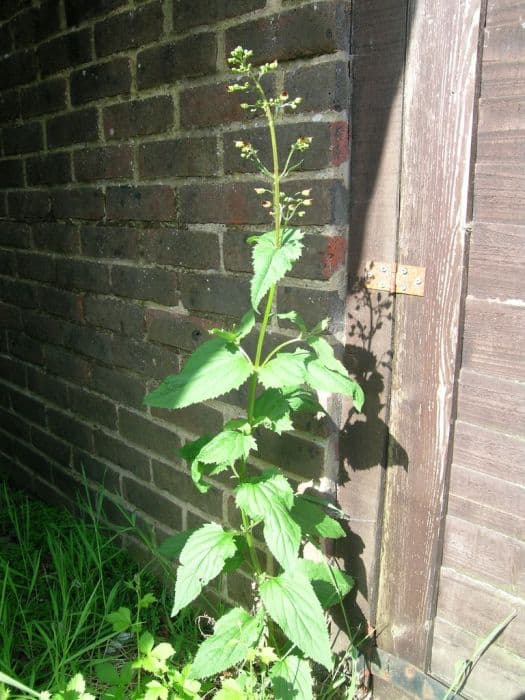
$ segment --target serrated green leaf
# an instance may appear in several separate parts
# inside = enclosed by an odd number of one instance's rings
[[[153,604],[157,602],[157,598],[151,593],[147,593],[139,600],[138,607],[141,609],[147,609]]]
[[[295,521],[300,525],[301,529],[304,533],[318,537],[335,539],[340,538],[345,536],[345,532],[339,523],[324,512],[322,508],[298,494],[294,499],[294,504],[291,510],[291,514]]]
[[[161,661],[165,661],[174,655],[175,651],[173,647],[170,643],[165,642],[161,642],[154,647],[151,651],[151,656]]]
[[[311,672],[310,663],[306,660],[293,655],[288,655],[285,659],[274,664],[271,674],[273,688],[276,700],[313,700],[313,680]]]
[[[258,376],[261,383],[267,388],[278,388],[285,389],[291,386],[298,386],[306,382],[306,363],[313,358],[311,354],[308,350],[298,349],[291,353],[278,353],[266,364],[259,369]]]
[[[312,360],[307,363],[306,376],[306,382],[313,388],[319,391],[343,394],[352,397],[355,408],[360,411],[364,402],[364,395],[360,386],[353,380],[347,376],[326,368],[320,360]]]
[[[323,611],[310,582],[298,569],[287,571],[277,577],[269,578],[262,582],[259,588],[262,601],[269,615],[281,628],[286,635],[304,654],[331,670],[333,665],[327,626],[325,620]]]
[[[118,685],[120,682],[120,675],[114,667],[110,662],[102,662],[104,663],[97,664],[95,668],[95,672],[98,679],[103,683],[110,685]]]
[[[227,342],[223,339],[217,338],[205,343],[198,347],[185,363],[181,372],[176,375],[170,375],[153,391],[144,398],[145,403],[151,406],[176,409],[217,397],[239,387],[249,378],[253,370],[252,364],[237,345]]]
[[[176,534],[167,538],[160,544],[159,549],[160,554],[161,554],[168,559],[173,560],[178,559],[187,541],[193,533],[197,531],[197,528],[192,528]]]
[[[164,685],[160,682],[156,680],[150,680],[146,685],[146,691],[143,700],[167,700],[168,698],[169,689]]]
[[[297,557],[301,539],[301,530],[290,514],[290,509],[293,504],[293,492],[289,483],[284,476],[273,471],[268,471],[261,476],[242,483],[236,490],[236,505],[254,519],[262,519],[264,523],[263,530],[264,537],[269,549],[284,569],[293,565]]]
[[[293,429],[293,424],[290,417],[290,407],[281,389],[270,388],[261,393],[257,398],[254,404],[253,417],[253,425],[261,425],[280,434],[284,431]]]
[[[248,650],[257,644],[263,628],[263,620],[261,616],[254,617],[241,608],[235,608],[219,619],[215,625],[213,635],[205,640],[199,648],[192,665],[191,676],[198,679],[205,678],[219,673],[239,663],[245,659]]]
[[[114,632],[119,633],[124,631],[128,629],[131,625],[131,614],[129,609],[125,607],[121,607],[117,610],[107,615],[108,622],[112,625]]]
[[[215,700],[247,700],[248,697],[238,682],[234,679],[225,679],[222,684],[222,688],[213,696]]]
[[[331,566],[324,562],[318,562],[305,559],[300,559],[297,563],[297,567],[311,582],[317,597],[323,608],[327,609],[336,604],[348,594],[354,585],[354,579],[350,576],[336,567]]]
[[[154,637],[150,632],[146,631],[140,635],[138,643],[138,647],[141,654],[146,655],[150,653],[154,646]]]
[[[223,465],[211,466],[202,462],[198,457],[203,447],[212,441],[212,436],[206,435],[194,441],[186,443],[183,447],[178,450],[178,454],[184,458],[188,463],[192,479],[197,489],[202,493],[207,493],[212,486],[203,480],[203,476],[208,476],[220,473],[227,469],[227,465]]]
[[[177,571],[174,603],[171,615],[174,616],[199,595],[203,587],[220,573],[224,567],[225,561],[235,554],[236,548],[234,539],[235,533],[231,531],[226,531],[219,525],[215,523],[208,523],[197,530],[189,537],[180,555],[180,565]]]
[[[272,231],[259,236],[252,251],[253,267],[254,272],[251,283],[251,300],[253,308],[257,310],[260,302],[271,287],[284,277],[287,272],[292,269],[293,265],[300,257],[302,250],[302,240],[304,233],[296,229],[283,229],[280,248],[275,246],[275,233]]]
[[[307,329],[304,321],[302,317],[298,312],[294,311],[289,312],[276,314],[276,317],[281,320],[287,320],[297,326],[302,334],[305,335],[307,334]]]
[[[255,325],[255,312],[251,309],[244,315],[238,325],[229,330],[214,328],[209,331],[211,334],[230,342],[237,343],[249,334]]]
[[[335,356],[333,348],[324,337],[313,337],[308,339],[308,343],[314,350],[318,358],[327,369],[337,372],[346,376],[347,372],[344,366]]]
[[[257,449],[257,445],[254,437],[235,430],[225,430],[218,434],[205,444],[196,457],[196,461],[206,464],[215,464],[219,465],[226,464],[230,466],[234,465],[237,460],[247,458],[251,450]]]
[[[313,393],[306,389],[299,387],[292,387],[283,390],[283,395],[291,410],[295,412],[318,413],[326,413],[326,412],[322,405],[317,401],[317,397]]]

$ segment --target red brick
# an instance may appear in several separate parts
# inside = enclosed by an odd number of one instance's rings
[[[63,254],[78,254],[80,251],[80,242],[78,228],[70,224],[54,223],[36,223],[32,225],[34,246],[38,249],[52,251]]]
[[[28,122],[22,125],[16,126],[4,127],[2,131],[2,138],[4,149],[4,153],[7,155],[21,154],[38,151],[43,148],[43,130],[40,122]]]
[[[350,105],[350,72],[348,62],[339,60],[333,62],[290,68],[285,73],[285,90],[292,96],[300,96],[302,101],[298,108],[298,113],[305,112],[333,110],[337,111],[348,110]]]
[[[145,99],[121,103],[104,108],[103,113],[105,139],[119,139],[137,135],[147,135],[166,131],[173,126],[174,116],[174,108],[171,96],[163,95]]]
[[[62,78],[58,78],[39,83],[35,85],[21,90],[21,107],[22,117],[24,118],[46,114],[65,109],[67,102],[67,87],[66,80]]]
[[[28,185],[36,186],[41,185],[64,184],[71,181],[71,159],[69,153],[60,152],[47,154],[26,159],[26,172]]]
[[[146,49],[137,55],[137,80],[139,89],[143,89],[173,82],[182,78],[193,77],[216,72],[216,64],[217,47],[215,34],[205,33]]]
[[[191,311],[199,311],[235,317],[239,317],[248,304],[249,296],[249,280],[245,278],[237,278],[232,276],[214,275],[206,275],[188,272],[181,274],[180,284],[182,301],[185,308]]]
[[[83,149],[75,152],[73,158],[76,180],[86,182],[107,179],[131,178],[133,169],[133,156],[132,147],[128,145],[121,146],[101,147],[93,149]]]
[[[8,193],[8,209],[10,217],[17,219],[40,219],[44,218],[48,215],[50,208],[50,202],[48,192],[40,190],[25,190],[23,191],[14,191]]]
[[[39,46],[37,52],[41,75],[46,76],[58,72],[66,68],[72,68],[80,64],[87,63],[92,59],[91,42],[91,30],[87,28],[78,31],[70,32],[67,34],[51,40]]]
[[[196,316],[191,316],[155,309],[147,309],[146,314],[146,321],[149,340],[172,346],[190,352],[203,342],[209,339],[208,329],[214,326],[214,323]]]
[[[122,57],[74,71],[71,75],[70,81],[71,85],[71,100],[73,105],[78,105],[105,97],[129,93],[131,88],[131,68],[130,59]]]
[[[0,222],[0,245],[5,247],[24,248],[29,248],[31,243],[31,229],[29,225],[23,223],[7,222]]]
[[[214,269],[220,266],[220,257],[219,240],[217,234],[211,232],[180,230],[169,228],[163,228],[154,230],[143,230],[143,238],[144,258],[149,262],[154,262],[159,264],[196,269]]]
[[[139,220],[154,221],[173,220],[176,215],[175,193],[172,187],[159,185],[153,186],[131,186],[107,187],[107,218],[114,220]]]
[[[97,111],[94,107],[58,116],[47,121],[46,129],[47,131],[47,142],[48,148],[53,148],[91,141],[96,141],[98,137],[98,120]]]
[[[82,253],[90,257],[118,259],[126,259],[135,260],[139,258],[140,250],[141,231],[135,228],[123,227],[101,226],[82,226],[81,233]]]
[[[16,159],[0,160],[0,188],[15,187],[23,187],[24,183],[23,164],[21,159],[17,158]]]
[[[33,7],[17,15],[12,22],[11,25],[16,48],[27,46],[34,43],[38,43],[42,41],[60,30],[59,0],[45,0],[37,7]]]
[[[68,26],[76,25],[93,18],[102,15],[107,14],[123,5],[127,4],[127,0],[65,0],[65,4],[66,18]]]
[[[0,90],[11,87],[28,83],[35,79],[37,75],[37,66],[33,49],[17,52],[5,57],[0,60]]]
[[[181,138],[163,141],[157,141],[144,144],[139,148],[139,173],[142,178],[209,176],[217,174],[218,167],[217,139],[212,137],[205,137],[201,138]]]
[[[11,90],[9,91],[4,91],[0,93],[0,123],[12,122],[18,119],[20,115],[20,98],[18,90]]]
[[[159,39],[162,33],[163,25],[163,15],[161,3],[157,1],[140,7],[133,11],[126,11],[95,24],[95,48],[98,56],[107,56],[131,48],[139,47]]]
[[[138,268],[134,266],[114,265],[111,272],[111,283],[113,294],[119,296],[152,301],[169,306],[177,305],[179,297],[177,273],[159,268]]]
[[[192,27],[205,24],[212,24],[218,21],[242,15],[255,10],[263,8],[266,4],[265,0],[215,0],[213,3],[208,0],[174,0],[173,7],[173,26],[176,32],[182,32]]]
[[[67,289],[77,289],[80,291],[91,291],[99,293],[108,293],[110,289],[109,276],[109,266],[102,263],[64,258],[57,260],[57,277],[58,285]]]
[[[59,219],[101,219],[104,215],[104,196],[102,190],[94,188],[76,188],[74,189],[52,190],[52,211],[55,217]]]

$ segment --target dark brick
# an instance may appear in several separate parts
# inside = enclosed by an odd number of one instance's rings
[[[304,319],[307,326],[312,327],[322,318],[331,318],[330,327],[332,331],[339,328],[342,322],[343,301],[337,291],[327,291],[308,288],[282,286],[277,289],[278,312],[298,311]]]
[[[173,220],[176,215],[175,193],[172,187],[160,185],[153,185],[149,186],[124,186],[107,188],[107,218],[115,220],[147,220],[152,221]]]
[[[35,248],[43,250],[47,250],[63,254],[78,254],[80,251],[80,245],[78,228],[74,225],[59,223],[36,223],[32,225],[33,235],[33,240]]]
[[[18,385],[25,388],[26,386],[26,365],[12,358],[0,356],[0,376],[3,378],[8,378],[10,383]]]
[[[20,126],[4,127],[2,131],[2,137],[4,148],[5,155],[14,155],[38,151],[43,148],[43,131],[41,123],[37,122],[29,122]]]
[[[91,324],[126,335],[134,337],[141,337],[144,332],[144,308],[135,303],[129,303],[121,302],[111,299],[87,296],[84,301],[84,312],[86,321]]]
[[[12,22],[12,31],[16,48],[24,47],[34,43],[38,43],[60,30],[59,4],[58,0],[48,0],[43,2],[37,7],[33,7],[17,15]]]
[[[8,251],[4,250],[0,250],[0,274],[8,276],[15,276],[17,268],[17,262],[15,253],[11,250]]]
[[[104,195],[102,190],[94,188],[78,188],[76,189],[52,190],[52,210],[53,214],[56,218],[63,219],[69,218],[74,219],[100,219],[104,217]]]
[[[37,292],[38,296],[38,307],[47,313],[71,320],[81,322],[83,318],[83,310],[82,299],[79,295],[59,289],[51,287],[40,287]]]
[[[140,410],[144,410],[143,401],[146,391],[146,380],[114,369],[109,369],[98,365],[94,365],[92,373],[92,388],[98,392],[107,396],[113,400],[126,406]]]
[[[254,193],[254,187],[267,184],[253,181],[253,183],[245,182],[213,184],[194,184],[182,186],[178,189],[182,221],[190,223],[206,223],[213,222],[231,224],[243,224],[247,223],[271,225],[271,220],[267,210],[263,209],[260,205],[259,197]]]
[[[215,35],[211,33],[203,33],[177,41],[153,47],[140,52],[137,57],[137,79],[139,90],[174,82],[186,77],[194,77],[216,72],[217,45]]]
[[[141,231],[135,228],[103,226],[84,226],[81,230],[81,235],[82,253],[90,257],[118,259],[138,259],[140,252],[140,245]]]
[[[21,160],[17,158],[18,159],[0,160],[0,188],[15,187],[23,187],[24,181],[23,164]]]
[[[137,477],[146,481],[150,481],[150,474],[149,459],[142,453],[134,449],[124,441],[116,437],[110,436],[100,430],[95,432],[95,452],[101,457],[123,468],[132,473]]]
[[[48,374],[40,369],[27,366],[27,383],[30,391],[59,406],[63,407],[67,406],[67,386],[58,378]]]
[[[12,53],[13,49],[13,41],[11,25],[13,23],[6,23],[0,26],[0,45],[4,54],[8,54]]]
[[[247,305],[249,298],[249,282],[246,278],[227,277],[220,275],[207,275],[188,273],[182,273],[180,282],[182,302],[187,309],[193,311],[201,311],[238,317]]]
[[[92,428],[72,416],[49,407],[47,411],[48,425],[51,432],[58,437],[66,440],[70,443],[91,452],[93,448],[93,432]]]
[[[9,19],[13,15],[31,4],[31,0],[3,0],[0,6],[0,20]]]
[[[37,67],[34,50],[28,50],[18,52],[5,57],[0,60],[0,90],[31,82],[37,77]]]
[[[55,148],[85,142],[96,141],[98,137],[98,122],[97,111],[94,107],[88,109],[82,110],[55,117],[47,121],[47,142],[48,148]]]
[[[226,53],[228,54],[237,46],[250,46],[254,53],[254,62],[260,63],[273,60],[283,61],[325,54],[349,49],[350,29],[350,2],[330,0],[296,8],[270,17],[265,17],[232,27],[226,31]]]
[[[131,442],[136,444],[143,448],[156,454],[171,459],[175,459],[177,450],[180,446],[180,438],[172,430],[160,425],[151,419],[131,412],[120,407],[119,412],[119,428],[120,434]]]
[[[209,339],[208,330],[215,324],[204,319],[156,309],[147,309],[146,314],[146,320],[148,335],[150,340],[191,352],[204,341]]]
[[[57,279],[58,285],[70,289],[77,289],[80,291],[91,291],[99,293],[108,293],[110,289],[109,276],[109,269],[107,265],[96,262],[62,259],[57,261]]]
[[[46,282],[54,282],[56,278],[55,263],[54,259],[50,256],[37,253],[21,252],[17,252],[17,261],[19,277]]]
[[[36,290],[34,285],[22,281],[4,278],[0,282],[0,298],[7,303],[12,303],[22,308],[35,308],[36,304]]]
[[[105,107],[103,111],[104,132],[107,139],[120,139],[138,135],[147,135],[166,131],[173,126],[174,118],[174,105],[171,96],[163,95],[141,100],[136,100]]]
[[[99,331],[91,327],[85,327],[74,324],[70,324],[65,328],[64,339],[64,343],[67,348],[81,354],[108,364],[111,364],[111,341],[110,336]]]
[[[50,202],[48,192],[40,190],[27,190],[23,191],[13,191],[8,193],[8,209],[10,217],[23,220],[44,218],[48,215],[50,208]]]
[[[153,479],[156,485],[183,503],[190,503],[195,507],[210,515],[218,518],[222,518],[222,506],[223,496],[222,492],[215,488],[210,489],[206,494],[202,494],[197,491],[191,477],[180,469],[175,467],[173,463],[169,464],[156,460],[152,460],[152,465]]]
[[[67,81],[63,78],[56,78],[35,85],[27,88],[23,88],[20,93],[22,118],[26,118],[46,114],[65,109],[67,104]]]
[[[205,24],[213,24],[218,21],[239,16],[252,11],[263,8],[266,4],[266,0],[217,0],[211,4],[208,0],[174,0],[173,7],[173,22],[174,30],[178,32],[182,32],[192,27]]]
[[[73,457],[74,468],[82,475],[102,486],[105,492],[121,495],[119,474],[107,464],[87,453],[79,450],[75,450]]]
[[[336,122],[314,123],[310,122],[278,126],[277,134],[279,149],[279,160],[282,166],[287,159],[291,145],[297,141],[302,135],[314,138],[310,147],[306,152],[297,153],[291,163],[301,163],[299,171],[320,170],[333,166],[337,166],[349,159],[348,134],[348,122]],[[235,146],[235,141],[248,141],[259,151],[259,156],[268,169],[272,171],[272,162],[271,145],[266,128],[253,129],[231,132],[225,135],[224,144],[224,164],[225,172],[258,172],[254,162],[240,158],[239,151]]]
[[[35,448],[58,463],[65,467],[69,467],[71,459],[71,446],[54,437],[50,434],[32,426],[31,431],[31,439]]]
[[[158,409],[152,409],[152,414],[161,419],[185,430],[195,435],[201,435],[205,433],[209,433],[213,434],[221,431],[223,426],[223,417],[220,411],[204,404],[199,404],[186,407],[178,410]]]
[[[21,314],[19,309],[13,305],[6,304],[0,301],[0,327],[15,330],[22,330],[23,327]]]
[[[25,248],[29,248],[31,244],[31,230],[28,224],[11,222],[0,222],[0,245],[6,247]]]
[[[152,142],[141,145],[139,151],[139,173],[142,178],[209,176],[217,174],[219,167],[218,163],[217,142],[216,138],[209,137],[201,138],[181,138],[164,141]]]
[[[302,256],[287,275],[306,279],[327,280],[331,278],[334,273],[344,267],[346,259],[346,238],[342,236],[328,236],[307,235],[304,240],[304,246]],[[253,235],[241,230],[229,230],[224,237],[223,244],[225,269],[237,272],[250,272],[252,268],[251,256],[252,246],[246,243],[246,238]]]
[[[39,401],[27,395],[11,390],[11,403],[13,410],[26,420],[43,425],[46,423],[45,409],[43,404]]]
[[[72,26],[101,15],[107,14],[127,3],[127,0],[65,0],[66,19],[68,26]]]
[[[124,492],[126,500],[156,520],[161,522],[168,527],[178,531],[182,530],[182,515],[181,508],[164,497],[160,495],[158,491],[151,490],[143,484],[130,479],[123,479]]]
[[[26,159],[26,171],[28,184],[33,186],[44,185],[63,184],[68,183],[71,179],[71,162],[69,153],[53,153]]]
[[[41,311],[26,311],[24,314],[24,325],[27,335],[38,340],[55,344],[62,344],[64,331],[64,323],[62,319],[58,319],[52,316],[48,316],[41,313]]]
[[[298,108],[298,112],[322,111],[331,110],[340,111],[349,109],[350,99],[350,75],[348,62],[343,61],[337,61],[290,69],[285,73],[285,89],[292,97],[300,96],[302,101]]]
[[[147,261],[161,264],[194,269],[217,269],[220,264],[220,257],[219,242],[217,234],[204,231],[193,231],[164,228],[166,229],[147,230],[143,231],[144,256]]]
[[[94,149],[82,149],[74,153],[74,160],[75,176],[77,181],[90,181],[106,179],[131,178],[133,169],[133,154],[131,146],[127,145],[118,146],[102,147]]]
[[[258,454],[261,458],[286,470],[306,478],[319,478],[323,473],[325,445],[307,440],[293,433],[284,434],[280,436],[269,431],[263,430],[257,435]]]
[[[89,62],[92,58],[91,45],[91,30],[86,28],[82,30],[71,32],[65,35],[53,39],[38,47],[37,53],[41,74],[45,76],[58,72],[66,68],[72,68],[80,64]]]
[[[75,414],[85,418],[89,421],[106,427],[112,429],[116,429],[117,419],[117,411],[115,406],[112,402],[108,400],[86,391],[85,387],[69,387],[68,393],[69,397],[69,408]]]
[[[73,105],[80,105],[93,100],[97,100],[106,97],[129,93],[131,88],[131,64],[129,58],[118,58],[101,64],[97,64],[72,72],[70,80],[71,100]]]
[[[18,90],[12,90],[10,91],[4,91],[0,93],[0,123],[12,122],[19,118],[20,114],[20,96]]]
[[[17,447],[17,458],[31,470],[31,472],[35,473],[47,481],[51,481],[52,475],[52,468],[47,457],[37,453],[32,447],[28,447],[24,445],[20,444]]]
[[[54,346],[47,346],[45,349],[46,366],[49,371],[57,375],[61,378],[66,378],[71,381],[85,386],[90,380],[90,363],[83,358],[64,349]]]
[[[152,344],[138,341],[121,336],[114,336],[112,343],[112,361],[116,366],[131,370],[150,379],[160,379],[179,370],[179,357],[175,350],[156,346]]]
[[[18,333],[10,336],[10,352],[13,356],[36,365],[42,365],[44,361],[44,356],[42,348],[42,344],[24,333]]]
[[[140,7],[133,11],[127,11],[111,17],[95,25],[95,47],[98,56],[105,56],[131,48],[136,48],[157,40],[161,36],[163,28],[163,15],[161,3],[157,1]]]
[[[152,301],[169,306],[177,304],[179,299],[177,277],[177,273],[157,268],[138,268],[134,266],[114,265],[111,271],[111,285],[114,295]]]

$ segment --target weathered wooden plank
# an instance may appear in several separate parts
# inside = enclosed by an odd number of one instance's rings
[[[474,188],[474,220],[482,222],[495,222],[520,225],[525,219],[525,173],[521,164],[482,162],[477,164]]]
[[[412,35],[408,50],[405,89],[405,109],[399,233],[399,262],[426,266],[425,298],[399,297],[396,302],[395,357],[390,427],[392,433],[408,453],[408,469],[402,469],[393,457],[387,474],[382,543],[382,571],[377,624],[382,630],[380,646],[422,668],[427,668],[430,652],[430,632],[436,589],[440,547],[457,356],[465,230],[468,213],[468,190],[478,44],[480,4],[478,0],[445,0],[438,2],[423,0],[411,4]]]
[[[525,354],[523,350],[525,338],[525,307],[520,305],[495,303],[468,298],[466,305],[463,350],[463,367],[505,379],[525,381]]]
[[[502,380],[463,368],[460,375],[458,399],[458,418],[465,422],[485,427],[490,430],[499,430],[508,433],[522,435],[525,430],[525,385],[519,382]]]
[[[520,21],[525,21],[525,0],[488,0],[486,24],[489,26],[506,23]]]
[[[469,576],[496,586],[500,589],[517,596],[524,597],[525,593],[524,583],[520,574],[525,568],[525,543],[492,530],[453,516],[448,513],[445,532],[443,559],[443,566],[452,568]]]
[[[501,510],[497,509],[497,504],[483,505],[469,499],[469,495],[462,491],[460,495],[453,494],[449,494],[447,517],[450,515],[467,520],[477,525],[487,527],[493,530],[522,541],[525,540],[525,517],[521,517],[520,513]]]
[[[437,615],[455,625],[463,628],[476,635],[484,636],[502,620],[515,610],[519,614],[496,641],[495,646],[504,648],[514,653],[521,655],[525,646],[525,601],[519,597],[506,593],[491,585],[478,581],[447,567],[442,567]],[[475,605],[467,604],[475,600]]]
[[[525,29],[523,26],[523,20],[520,20],[514,15],[509,23],[487,26],[485,32],[485,36],[483,58],[484,61],[517,61],[524,60],[525,56]]]
[[[491,646],[481,658],[470,676],[465,689],[465,696],[477,700],[493,700],[506,699],[519,700],[523,697],[522,693],[525,674],[525,663],[524,659],[499,647]],[[444,682],[451,682],[454,675],[454,666],[456,662],[471,658],[476,648],[491,630],[487,628],[483,634],[475,636],[439,617],[435,620],[434,649],[432,660],[432,674]]]
[[[466,423],[457,420],[455,429],[453,455],[454,464],[502,479],[520,485],[524,482],[525,472],[525,439]],[[513,418],[509,416],[508,432],[522,431],[523,425],[514,423]]]
[[[487,61],[483,65],[481,80],[481,98],[489,98],[513,96],[525,94],[525,61],[515,62],[510,61],[506,62],[491,62]]]
[[[523,487],[508,481],[454,464],[451,471],[450,493],[466,497],[470,500],[505,512],[520,514],[524,512],[525,496]]]
[[[357,575],[359,592],[356,603],[370,621],[374,621],[377,592],[378,566],[377,526],[380,521],[386,449],[387,428],[385,424],[390,386],[389,354],[392,346],[392,298],[376,292],[368,292],[362,284],[365,262],[371,259],[395,259],[396,251],[401,135],[402,87],[406,33],[407,0],[387,0],[381,3],[358,2],[353,7],[352,50],[353,92],[352,99],[351,208],[348,265],[349,293],[347,300],[346,364],[354,372],[365,390],[366,402],[364,413],[358,418],[347,403],[343,405],[343,416],[348,418],[340,440],[341,475],[337,493],[340,505],[349,516],[352,533],[349,543],[340,543],[340,555]]]
[[[480,100],[478,130],[480,134],[493,133],[499,133],[512,130],[520,132],[525,139],[525,127],[524,123],[525,107],[525,95],[521,93],[512,96],[493,98],[489,99],[485,98]]]
[[[522,286],[525,257],[525,226],[518,226],[495,224],[475,224],[472,232],[470,244],[468,287],[469,294],[477,298],[497,299],[501,301],[523,297],[524,293]]]
[[[477,156],[479,161],[495,161],[502,163],[514,165],[518,165],[524,162],[525,158],[525,131],[513,130],[515,131],[508,131],[479,134],[477,145]]]

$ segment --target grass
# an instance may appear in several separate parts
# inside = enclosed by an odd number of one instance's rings
[[[193,620],[178,619],[174,624],[169,617],[169,601],[164,598],[163,588],[147,567],[140,570],[119,545],[115,534],[104,529],[101,514],[101,502],[85,508],[86,518],[80,519],[63,509],[49,506],[0,483],[0,671],[38,690],[61,688],[78,670],[84,673],[106,654],[126,653],[124,646],[115,642],[115,633],[107,618],[108,614],[122,606],[136,607],[137,593],[154,592],[160,602],[145,611],[144,624],[156,635],[170,640],[175,648],[190,655],[196,644]]]

